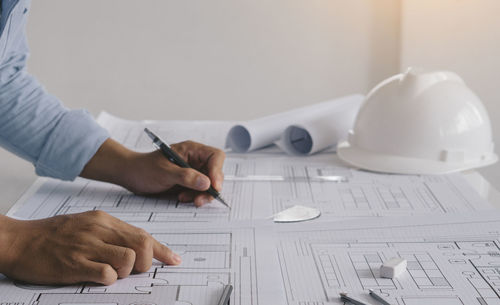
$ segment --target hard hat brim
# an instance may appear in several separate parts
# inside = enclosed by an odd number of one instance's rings
[[[495,154],[491,154],[490,158],[479,161],[481,162],[459,163],[454,163],[405,157],[383,154],[364,150],[350,145],[347,140],[338,144],[337,149],[337,154],[341,160],[353,166],[363,169],[377,172],[401,174],[444,174],[462,171],[490,165],[498,161],[498,156]]]

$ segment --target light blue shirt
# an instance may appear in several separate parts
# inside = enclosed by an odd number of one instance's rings
[[[6,149],[33,163],[37,174],[67,180],[72,180],[79,175],[86,164],[109,136],[106,130],[99,126],[88,112],[84,110],[70,110],[64,107],[57,98],[47,93],[37,80],[26,71],[26,63],[28,56],[28,49],[25,31],[25,26],[31,0],[2,0],[2,10],[0,21],[0,145]]]

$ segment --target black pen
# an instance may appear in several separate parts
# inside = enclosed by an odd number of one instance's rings
[[[187,162],[182,159],[170,146],[170,145],[164,142],[157,136],[147,128],[143,129],[147,135],[152,139],[153,143],[164,155],[168,160],[177,165],[183,168],[192,168]],[[231,208],[224,200],[221,196],[220,193],[211,186],[205,191],[227,207]]]

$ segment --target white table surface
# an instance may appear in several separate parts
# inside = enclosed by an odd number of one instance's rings
[[[34,168],[32,164],[23,160],[0,148],[0,214],[6,214],[10,208],[32,184],[36,179],[37,177],[34,172]]]
[[[0,214],[6,214],[7,212],[30,186],[36,179],[33,165],[15,156],[4,150],[0,150],[0,190],[1,194],[0,207]],[[476,171],[464,172],[464,175],[469,182],[478,192],[481,196],[491,202],[496,208],[500,209],[500,194],[481,174]]]

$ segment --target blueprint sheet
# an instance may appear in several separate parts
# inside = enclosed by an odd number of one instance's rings
[[[232,205],[231,210],[216,201],[196,209],[193,204],[180,203],[173,197],[151,197],[137,196],[118,186],[79,178],[73,182],[66,182],[50,179],[44,179],[38,183],[38,187],[24,203],[9,213],[17,218],[34,219],[99,209],[130,223],[161,223],[180,222],[184,223],[211,222],[222,224],[237,220],[251,220],[266,219],[276,213],[297,204],[320,209],[322,215],[319,220],[340,220],[350,217],[359,218],[406,215],[441,214],[487,210],[492,208],[490,204],[482,199],[467,183],[461,175],[433,176],[400,176],[375,174],[346,168],[336,164],[337,160],[327,158],[322,162],[290,157],[233,157],[229,156],[226,161],[224,171],[227,177],[239,177],[243,179],[225,181],[222,196]],[[283,177],[284,181],[261,181],[245,180],[249,177]],[[320,180],[320,177],[333,177],[345,179],[341,182]]]
[[[175,143],[190,140],[223,149],[225,145],[225,137],[234,122],[226,121],[154,121],[150,120],[140,121],[134,121],[122,119],[112,115],[106,112],[102,112],[97,119],[98,123],[109,131],[112,138],[132,149],[140,151],[151,151],[153,147],[151,140],[143,131],[146,126],[168,143]]]
[[[40,182],[33,194],[23,204],[10,211],[10,215],[21,218],[32,219],[99,209],[107,212],[123,220],[134,223],[151,222],[155,223],[170,222],[214,222],[223,224],[236,220],[267,219],[276,213],[297,204],[318,208],[322,213],[321,220],[337,220],[349,217],[370,217],[468,212],[491,209],[491,205],[481,198],[468,184],[461,175],[425,176],[375,174],[344,167],[332,152],[307,158],[265,153],[251,154],[228,154],[223,171],[227,178],[221,195],[232,205],[231,211],[216,201],[197,209],[191,204],[180,204],[175,198],[143,197],[135,195],[118,186],[79,178],[73,182],[64,182],[50,179]],[[220,147],[224,146],[223,141],[218,135],[231,125],[223,122],[200,122],[180,121],[158,122],[152,121],[136,122],[123,120],[103,112],[98,121],[109,130],[113,138],[135,150],[150,151],[154,149],[150,140],[143,131],[146,126],[172,142],[189,140],[191,134],[196,136],[192,139]],[[266,181],[267,177],[281,178],[281,181]],[[333,181],[327,179],[332,177],[340,178]]]
[[[459,175],[431,176],[407,176],[374,174],[345,167],[331,153],[305,158],[283,156],[271,150],[244,155],[228,154],[224,170],[227,178],[222,194],[233,206],[230,210],[215,202],[198,209],[191,204],[181,204],[173,198],[146,197],[137,196],[115,185],[82,179],[70,183],[40,178],[9,212],[9,216],[27,219],[33,219],[97,209],[104,210],[121,219],[142,227],[182,256],[184,262],[176,268],[155,263],[149,272],[133,275],[108,287],[89,284],[62,287],[32,286],[2,278],[0,282],[0,304],[59,305],[112,304],[216,304],[224,285],[230,283],[235,287],[230,304],[341,304],[337,296],[340,289],[363,296],[363,290],[370,288],[377,290],[398,305],[437,304],[451,305],[460,304],[498,305],[500,281],[500,217]],[[224,145],[222,137],[216,135],[232,124],[216,122],[130,122],[104,114],[99,120],[111,133],[114,138],[131,148],[142,151],[152,150],[151,142],[143,135],[142,129],[147,126],[172,143],[190,139],[220,147]],[[322,216],[314,221],[297,224],[274,224],[268,217],[295,204],[317,207],[322,211]],[[402,256],[408,259],[409,271],[405,277],[392,281],[378,278],[377,269],[381,261],[392,256]],[[457,214],[475,215],[479,211],[488,211],[465,219]],[[265,177],[283,178],[278,181]]]
[[[411,219],[387,219],[382,223],[374,218],[365,222],[337,223],[317,223],[304,226],[275,226],[275,236],[263,233],[261,242],[265,244],[269,243],[277,253],[280,267],[279,280],[283,285],[286,297],[282,304],[344,304],[339,298],[339,292],[343,291],[370,304],[379,304],[368,296],[368,289],[372,289],[392,304],[407,305],[427,304],[440,305],[500,305],[500,216],[498,212],[494,216],[484,215],[467,217],[463,216],[418,217]],[[388,279],[379,277],[379,268],[382,262],[393,257],[402,257],[408,260],[407,272],[395,279]],[[263,241],[267,236],[268,242]]]
[[[375,218],[362,221],[338,222],[314,222],[298,224],[276,224],[261,221],[232,223],[224,227],[213,224],[182,227],[165,224],[159,225],[145,224],[145,228],[155,237],[182,255],[183,264],[173,267],[155,263],[148,272],[133,275],[110,286],[87,284],[59,287],[35,286],[11,281],[0,276],[0,299],[3,304],[60,305],[102,305],[159,304],[186,305],[191,304],[214,305],[221,293],[223,285],[230,283],[235,287],[230,304],[271,304],[275,305],[344,304],[337,295],[341,290],[373,304],[378,304],[368,297],[367,290],[372,288],[393,304],[404,305],[430,304],[437,305],[500,305],[500,215],[491,212],[466,216],[453,215],[404,218],[384,218],[383,223]],[[384,279],[379,276],[378,269],[382,261],[395,256],[408,259],[408,271],[396,279]]]
[[[168,305],[188,305],[192,304],[207,305],[217,304],[225,284],[231,283],[234,287],[230,304],[257,304],[257,285],[255,235],[253,228],[234,228],[196,229],[155,226],[155,229],[148,229],[156,239],[165,244],[182,256],[184,262],[179,266],[165,266],[156,261],[148,272],[132,275],[109,286],[86,284],[71,286],[37,286],[11,281],[0,275],[0,304],[31,305],[88,305],[92,304],[107,305]]]

